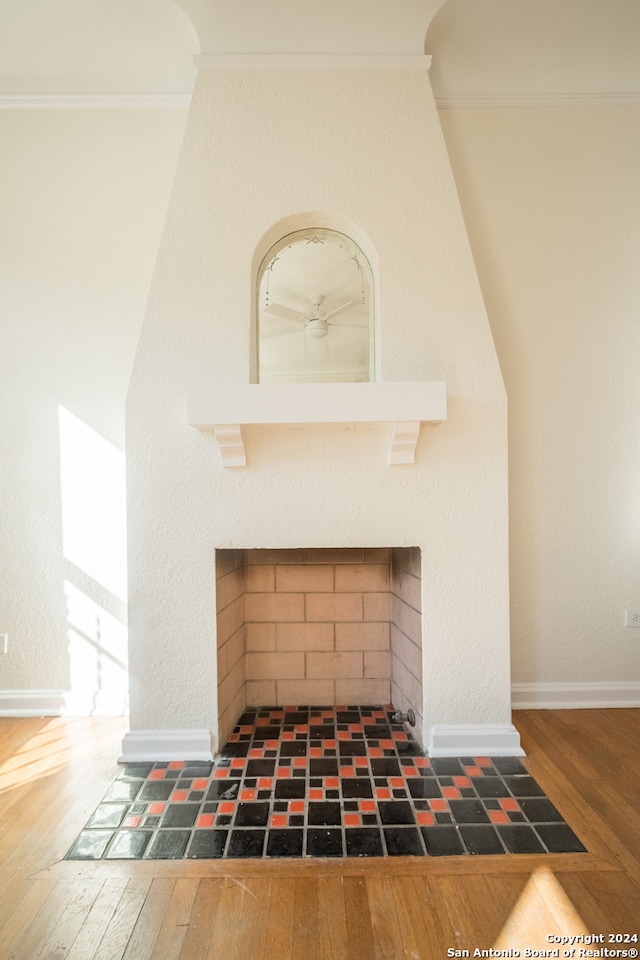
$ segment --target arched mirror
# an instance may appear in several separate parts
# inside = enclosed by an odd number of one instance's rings
[[[370,265],[361,248],[347,235],[325,228],[307,228],[287,235],[272,246],[261,264],[257,279],[257,338],[259,382],[359,382],[373,379],[374,363],[374,328],[373,287]]]

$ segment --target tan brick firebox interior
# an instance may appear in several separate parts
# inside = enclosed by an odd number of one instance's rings
[[[419,740],[422,727],[422,656],[420,550],[416,547],[393,548],[303,549],[220,549],[216,551],[218,666],[218,707],[221,745],[226,740],[246,706],[287,705],[393,704],[404,713],[411,706],[418,717],[414,734]]]

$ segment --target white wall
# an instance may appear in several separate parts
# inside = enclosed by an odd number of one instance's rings
[[[623,628],[624,607],[640,608],[640,385],[637,360],[640,355],[640,182],[640,108],[443,110],[441,117],[509,397],[512,668],[514,682],[525,683],[640,681],[640,631]]]
[[[114,516],[122,477],[124,434],[124,402],[160,233],[184,126],[185,111],[136,111],[0,111],[0,313],[1,335],[0,360],[0,545],[0,632],[9,633],[8,655],[0,657],[0,690],[70,690],[71,680],[68,645],[121,644],[126,556]],[[62,491],[59,408],[63,407],[64,478]],[[66,496],[66,517],[62,510],[61,495]]]

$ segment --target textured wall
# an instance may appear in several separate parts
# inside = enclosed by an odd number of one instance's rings
[[[102,469],[119,464],[120,480],[124,480],[124,402],[153,265],[184,125],[184,113],[168,111],[12,111],[0,112],[0,263],[0,321],[2,333],[0,392],[0,544],[0,631],[9,633],[9,651],[0,661],[0,688],[15,690],[68,690],[71,682],[70,629],[88,636],[89,645],[95,644],[97,632],[121,633],[126,616],[126,553],[103,527],[108,505],[98,492],[106,473],[94,470],[99,456]],[[70,537],[73,512],[85,525],[84,549]],[[105,532],[116,552],[110,574],[105,573]],[[77,446],[61,452],[61,422],[73,427],[63,431],[67,441],[80,438]],[[90,487],[95,495],[93,504],[81,502]]]
[[[636,359],[640,354],[640,275],[636,258],[640,243],[640,192],[637,181],[640,150],[640,108],[578,109],[442,111],[442,121],[509,396],[511,589],[513,678],[517,683],[640,680],[639,632],[623,628],[623,608],[640,606],[640,413]]]
[[[423,559],[423,617],[429,669],[425,682],[425,724],[509,723],[506,467],[506,399],[426,72],[408,70],[208,71],[199,75],[129,393],[127,413],[131,607],[132,729],[215,726],[215,604],[212,561],[214,547],[420,546]],[[448,422],[421,437],[415,467],[387,467],[381,432],[320,426],[304,430],[247,430],[251,461],[243,471],[222,469],[212,438],[187,427],[185,404],[189,385],[208,379],[217,384],[250,382],[251,280],[254,252],[273,224],[296,213],[315,210],[349,219],[365,234],[379,261],[379,355],[382,380],[447,380],[450,401]]]

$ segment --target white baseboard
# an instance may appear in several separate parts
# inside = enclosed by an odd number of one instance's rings
[[[0,717],[92,716],[123,716],[127,711],[126,696],[122,694],[111,696],[99,691],[98,693],[77,691],[29,689],[31,690],[0,690]]]
[[[605,681],[603,682],[558,682],[536,683],[513,683],[512,688],[512,709],[560,709],[640,707],[640,681]]]
[[[128,762],[188,760],[204,760],[209,761],[213,760],[212,739],[210,731],[205,729],[193,730],[134,730],[126,734],[122,743],[122,754],[118,761],[122,763]]]
[[[523,756],[524,752],[520,745],[520,737],[514,725],[437,725],[431,728],[427,753],[431,757],[466,756],[470,757],[483,756]]]

